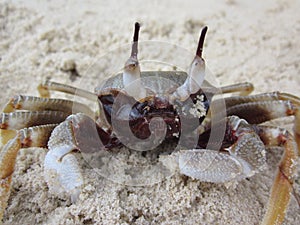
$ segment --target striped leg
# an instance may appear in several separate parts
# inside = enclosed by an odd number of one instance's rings
[[[298,108],[295,113],[294,129],[294,131],[295,139],[297,144],[298,150],[298,156],[300,156],[300,109]]]
[[[290,199],[291,195],[293,192],[293,185],[296,173],[296,162],[298,157],[297,148],[294,140],[292,135],[284,129],[272,127],[264,126],[257,126],[257,132],[265,145],[270,147],[275,146],[282,146],[284,149],[284,153],[281,160],[277,170],[276,174],[267,206],[266,214],[265,215],[262,224],[280,224],[283,222],[285,215]]]
[[[69,114],[81,112],[93,118],[95,117],[95,113],[88,106],[74,101],[62,99],[54,99],[29,96],[17,95],[10,100],[5,106],[0,118],[0,146],[3,145],[16,135],[16,130],[32,126],[53,123],[61,123]],[[69,86],[57,83],[46,81],[38,87],[41,96],[46,97],[50,95],[48,90],[55,90],[73,94],[79,94],[79,96],[87,98],[91,100],[95,100],[98,98],[92,93]]]
[[[65,120],[68,115],[68,113],[57,111],[33,111],[35,112],[27,111],[15,111],[17,112],[3,113],[0,114],[0,146],[6,144],[8,141],[16,136],[18,130],[28,127],[37,126],[47,124],[56,124],[60,123]]]
[[[80,112],[84,113],[92,117],[94,117],[94,112],[87,106],[83,104],[74,101],[62,99],[40,98],[42,97],[27,96],[19,95],[14,97],[6,104],[6,105],[3,110],[4,114],[5,113],[13,112],[18,110],[39,111],[61,111],[66,113],[70,115],[70,114]]]
[[[26,147],[46,147],[49,138],[52,131],[56,125],[50,125],[60,123],[64,121],[66,117],[74,112],[82,112],[90,116],[94,117],[94,112],[87,106],[83,104],[68,100],[43,98],[19,95],[11,99],[4,108],[3,113],[0,114],[0,224],[10,194],[10,187],[16,159],[19,149]]]
[[[238,92],[243,96],[249,95],[254,89],[253,85],[251,83],[245,82],[247,83],[240,83],[227,86],[225,86],[221,87],[221,91],[223,94],[230,93]]]
[[[295,115],[297,111],[300,106],[300,98],[292,95],[276,92],[271,93],[267,93],[255,95],[245,96],[236,96],[230,97],[223,99],[225,100],[227,115],[235,115],[247,120],[248,122],[253,124],[257,124],[277,118],[288,116]]]
[[[50,80],[46,80],[46,81],[39,85],[38,88],[39,93],[41,97],[48,98],[51,96],[49,90],[62,92],[74,95],[79,95],[77,96],[83,97],[92,101],[97,101],[97,96],[93,93],[82,89],[76,88],[72,86],[67,85],[49,81]]]
[[[26,147],[47,147],[47,142],[49,138],[52,131],[56,125],[43,125],[41,126],[31,127],[22,129],[16,132],[16,136],[12,139],[7,142],[4,146],[0,148],[0,224],[7,204],[7,202],[10,194],[11,182],[17,155],[19,150]]]
[[[272,188],[266,213],[262,224],[281,224],[284,219],[285,213],[289,203],[291,193],[293,192],[293,184],[295,176],[295,170],[297,158],[300,154],[300,98],[286,93],[274,92],[255,95],[243,96],[234,96],[225,98],[225,100],[227,115],[235,115],[245,119],[250,123],[254,124],[258,124],[277,118],[289,116],[295,116],[294,129],[294,137],[285,130],[284,129],[268,127],[258,126],[258,132],[265,145],[270,146],[283,146],[285,151],[280,163],[278,169]]]

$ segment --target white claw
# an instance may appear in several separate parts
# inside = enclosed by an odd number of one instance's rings
[[[70,151],[71,149],[67,146],[51,149],[47,154],[45,158],[44,165],[44,173],[45,179],[48,185],[51,192],[58,194],[62,194],[66,193],[70,197],[72,202],[76,202],[78,198],[81,191],[81,188],[83,184],[83,178],[76,158]]]
[[[187,150],[179,152],[178,162],[181,173],[186,175],[200,180],[206,182],[221,183],[233,181],[237,181],[242,179],[253,175],[253,171],[250,165],[245,161],[235,156],[226,154],[220,154],[218,151],[202,149],[195,149],[193,150]]]
[[[233,127],[234,131],[237,136],[237,141],[230,146],[222,151],[203,149],[182,150],[177,153],[180,172],[188,176],[198,179],[202,181],[218,183],[231,182],[239,181],[244,178],[253,176],[256,173],[264,169],[266,165],[266,156],[264,143],[262,142],[260,138],[253,129],[246,121],[235,116],[233,116],[228,119],[228,127]]]

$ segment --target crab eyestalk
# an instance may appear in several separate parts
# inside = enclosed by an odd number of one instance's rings
[[[183,101],[189,98],[190,94],[195,93],[199,90],[204,80],[205,76],[205,61],[202,57],[202,53],[203,49],[205,36],[208,28],[206,26],[202,29],[201,34],[199,40],[197,49],[196,54],[191,64],[189,69],[188,76],[183,85],[182,85],[172,94],[171,99],[171,100],[178,99],[182,101]]]
[[[139,63],[137,58],[138,50],[138,37],[140,28],[140,24],[136,22],[135,25],[133,40],[132,46],[131,55],[125,64],[123,74],[123,81],[124,87],[126,92],[133,97],[138,100],[143,98],[146,97],[146,91],[144,87],[142,86],[140,76],[141,78],[141,75]]]

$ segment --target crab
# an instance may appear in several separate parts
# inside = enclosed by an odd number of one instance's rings
[[[70,197],[72,202],[76,202],[84,184],[84,179],[74,152],[79,151],[83,154],[101,157],[101,152],[116,152],[124,146],[143,155],[153,151],[158,162],[162,163],[171,171],[175,171],[203,182],[226,183],[233,183],[252,176],[265,169],[266,163],[266,148],[272,146],[284,147],[284,153],[278,167],[264,218],[261,224],[279,224],[283,222],[290,198],[293,192],[293,185],[296,173],[296,163],[300,149],[300,98],[286,93],[275,92],[252,95],[253,85],[249,83],[243,83],[217,88],[210,84],[205,78],[205,61],[202,54],[207,27],[202,28],[196,53],[188,72],[174,71],[151,71],[141,72],[137,56],[138,52],[138,40],[140,25],[136,22],[134,31],[131,55],[125,64],[123,72],[107,80],[102,86],[95,89],[95,93],[47,80],[38,87],[41,97],[17,95],[6,104],[1,115],[0,126],[1,130],[0,171],[0,219],[1,221],[10,195],[11,183],[17,156],[20,149],[33,146],[49,148],[44,160],[45,177],[48,186],[58,192],[64,192]],[[76,95],[99,103],[99,109],[96,113],[86,105],[72,100],[50,98],[50,90]],[[295,116],[294,135],[284,128],[260,125],[266,121],[285,116]],[[167,151],[162,152],[158,151],[162,145],[170,146]],[[228,97],[214,99],[215,96],[220,96],[224,94],[232,94]]]

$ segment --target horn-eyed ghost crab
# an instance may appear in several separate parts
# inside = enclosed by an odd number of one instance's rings
[[[199,40],[197,51],[188,73],[175,71],[155,71],[141,72],[137,56],[138,52],[138,37],[140,25],[136,22],[131,53],[122,73],[107,80],[101,88],[96,88],[96,94],[87,91],[49,81],[49,80],[38,87],[41,97],[23,96],[19,95],[11,99],[3,109],[0,122],[2,145],[0,155],[0,218],[1,220],[8,201],[16,157],[20,148],[35,146],[40,147],[48,147],[49,150],[45,158],[45,178],[50,188],[68,193],[73,202],[77,200],[84,182],[77,160],[73,153],[78,150],[87,156],[99,152],[117,152],[120,147],[126,146],[135,151],[139,151],[144,154],[163,145],[174,143],[175,148],[162,153],[155,150],[156,156],[172,170],[176,170],[183,174],[203,181],[220,183],[233,182],[252,176],[266,167],[266,146],[279,146],[284,148],[284,154],[279,165],[270,196],[263,224],[278,224],[282,222],[292,193],[300,141],[300,99],[289,94],[277,92],[249,95],[253,88],[251,84],[244,83],[223,87],[217,89],[205,80],[205,62],[201,55],[207,27],[203,28]],[[93,112],[88,106],[74,101],[49,98],[49,90],[61,91],[99,102],[99,111]],[[259,125],[266,121],[285,116],[295,116],[294,136],[282,128]],[[236,92],[241,94],[213,100],[213,96]],[[222,136],[214,137],[213,129],[221,132]],[[222,104],[221,110],[213,110],[213,106]]]

